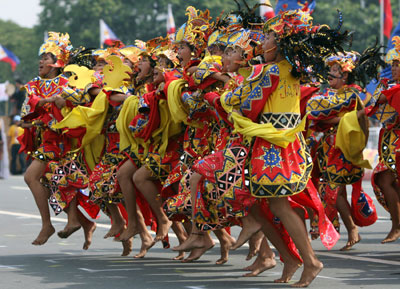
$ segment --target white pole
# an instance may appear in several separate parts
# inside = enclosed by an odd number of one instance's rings
[[[102,34],[101,27],[101,18],[99,21],[99,41],[100,43],[99,48],[103,48],[102,45],[102,37],[101,32]]]

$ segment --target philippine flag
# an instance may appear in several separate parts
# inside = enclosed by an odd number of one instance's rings
[[[113,45],[115,41],[120,41],[113,31],[110,28],[101,18],[100,21],[100,39],[101,45],[104,44],[111,46]]]
[[[275,15],[274,11],[271,4],[269,0],[260,0],[260,4],[266,4],[260,6],[260,16],[266,18],[264,19],[269,19],[274,17]]]
[[[6,62],[10,64],[11,66],[12,71],[13,71],[17,68],[16,67],[20,62],[20,61],[16,55],[15,55],[10,51],[1,45],[0,46],[0,61]]]
[[[391,34],[392,26],[393,25],[392,12],[390,0],[382,0],[384,1],[380,0],[381,6],[382,4],[384,5],[383,9],[385,10],[383,11],[384,17],[384,26],[383,31],[384,29],[384,35],[388,38],[390,38]]]
[[[168,9],[167,26],[167,34],[170,38],[173,38],[175,33],[176,29],[174,18],[172,12],[172,5],[170,4],[168,4]],[[174,39],[170,39],[172,40]]]

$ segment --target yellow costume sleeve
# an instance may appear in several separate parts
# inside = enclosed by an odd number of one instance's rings
[[[57,123],[52,126],[53,129],[69,128],[86,127],[86,132],[82,140],[82,147],[86,146],[94,140],[101,133],[107,113],[109,104],[106,96],[102,91],[94,100],[91,107],[78,106],[73,109],[69,114],[65,116],[63,120]]]
[[[120,151],[124,150],[130,146],[134,146],[137,150],[137,143],[133,134],[129,128],[129,124],[136,115],[138,111],[139,100],[136,95],[130,95],[124,102],[118,117],[116,121],[116,126],[118,131],[120,135]]]
[[[178,79],[171,82],[168,87],[168,106],[171,114],[172,120],[176,123],[182,122],[186,123],[187,122],[188,112],[187,110],[182,102],[181,97],[183,89],[187,83],[184,79]]]
[[[373,169],[368,161],[369,160],[364,160],[362,152],[365,147],[366,143],[366,137],[359,123],[357,115],[357,110],[355,110],[345,114],[340,120],[336,136],[336,142],[335,147],[340,149],[348,161],[357,166],[364,168]]]

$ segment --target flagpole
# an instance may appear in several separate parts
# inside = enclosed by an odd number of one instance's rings
[[[385,1],[383,0],[381,0],[380,11],[380,43],[382,47],[381,50],[384,54],[384,47],[383,49],[384,43],[384,15]]]
[[[101,37],[102,39],[101,30],[101,19],[99,19],[99,41],[100,43],[99,48],[102,48],[102,44]]]

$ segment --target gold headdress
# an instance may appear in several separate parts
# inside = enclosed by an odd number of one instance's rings
[[[394,47],[388,51],[386,55],[385,62],[391,64],[394,60],[400,61],[400,38],[399,36],[395,36],[392,38],[392,42],[394,46]]]
[[[49,36],[45,43],[42,44],[39,50],[39,55],[42,55],[44,53],[51,53],[57,58],[57,62],[50,66],[57,67],[63,67],[68,63],[71,51],[73,48],[69,39],[69,34],[67,33],[64,34],[55,32],[48,32]]]
[[[186,14],[188,18],[187,22],[180,27],[177,32],[175,39],[175,43],[185,42],[195,47],[197,51],[197,57],[201,54],[207,46],[208,38],[212,32],[214,23],[210,21],[212,19],[209,15],[209,10],[200,11],[189,5],[186,10]]]

